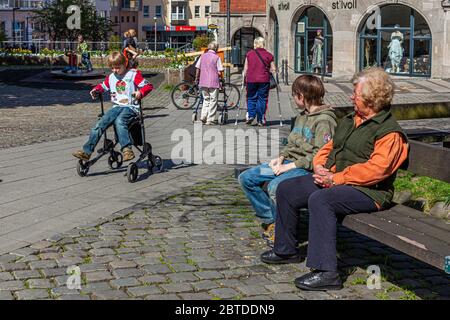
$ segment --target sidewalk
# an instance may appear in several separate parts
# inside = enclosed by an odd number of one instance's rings
[[[178,110],[170,105],[150,111],[146,120],[147,134],[155,152],[163,158],[168,171],[151,175],[140,169],[141,178],[134,184],[127,183],[124,169],[114,172],[108,169],[105,159],[96,164],[84,179],[76,174],[76,161],[70,153],[81,146],[86,136],[5,149],[0,150],[0,225],[0,299],[119,299],[123,298],[168,299],[450,299],[450,281],[447,275],[405,255],[345,229],[339,228],[339,260],[345,276],[345,290],[334,292],[300,292],[293,284],[293,279],[307,272],[304,261],[299,264],[283,266],[269,266],[260,262],[259,255],[267,248],[260,236],[259,223],[232,174],[234,165],[187,165],[173,166],[171,150],[178,142],[171,139],[175,129],[185,129],[184,135],[192,135],[191,110]],[[270,128],[255,129],[267,135],[280,130],[280,138],[289,131],[288,119],[296,114],[290,103],[290,92],[281,92],[281,113],[285,124],[280,128],[278,106],[274,92],[270,97],[268,117]],[[381,290],[368,290],[364,282],[367,277],[365,269],[369,264],[380,264],[384,276]],[[69,290],[66,286],[68,266],[80,266],[82,290]],[[241,110],[238,126],[234,125],[237,109],[229,112],[230,123],[224,127],[214,126],[203,129],[217,129],[225,136],[226,130],[250,128],[243,124],[244,112]],[[247,152],[247,147],[237,146],[233,151]],[[304,236],[308,230],[304,221]]]

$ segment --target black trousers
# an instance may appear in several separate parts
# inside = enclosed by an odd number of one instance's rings
[[[307,267],[325,271],[337,271],[336,243],[337,223],[337,214],[347,214],[378,211],[374,201],[366,195],[353,187],[344,185],[330,188],[322,188],[316,185],[311,173],[308,175],[289,179],[283,182],[278,186],[276,194],[277,204],[277,213],[275,227],[275,235],[274,252],[279,255],[291,255],[297,253],[297,247],[299,212],[300,208],[308,208],[309,214],[309,232],[307,258]]]

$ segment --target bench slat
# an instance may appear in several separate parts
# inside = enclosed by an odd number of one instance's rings
[[[417,141],[411,140],[409,141],[410,147],[409,162],[407,170],[421,176],[426,176],[450,183],[450,149],[432,145]]]
[[[426,224],[439,229],[443,231],[448,232],[446,237],[450,238],[450,223],[442,219],[437,218],[426,214],[422,212],[403,205],[397,205],[390,209],[403,216],[418,220],[422,223]]]
[[[440,228],[435,227],[425,223],[422,221],[399,214],[393,210],[388,212],[384,211],[379,213],[372,213],[372,215],[375,215],[379,218],[386,220],[386,221],[398,224],[416,233],[429,236],[437,241],[441,241],[449,245],[450,245],[450,233]]]
[[[395,223],[389,222],[372,214],[362,213],[361,214],[347,215],[343,220],[342,225],[348,228],[363,234],[405,253],[413,257],[436,267],[442,270],[444,269],[444,262],[445,256],[450,254],[450,246],[439,241],[433,239],[426,235],[409,230]]]

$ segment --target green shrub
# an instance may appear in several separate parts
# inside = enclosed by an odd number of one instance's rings
[[[194,39],[192,44],[195,50],[197,51],[201,50],[201,48],[207,47],[210,42],[214,40],[213,36],[209,35],[200,35],[202,36],[198,36]]]

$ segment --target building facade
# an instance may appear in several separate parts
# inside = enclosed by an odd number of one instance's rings
[[[434,0],[391,0],[385,1],[345,0],[268,0],[266,10],[268,27],[266,36],[269,49],[276,53],[278,65],[283,60],[287,61],[291,75],[298,73],[312,73],[321,74],[338,79],[349,79],[355,72],[371,66],[380,66],[394,76],[440,78],[450,78],[450,1]]]
[[[37,31],[37,27],[33,22],[31,18],[34,11],[41,8],[47,0],[0,0],[0,30],[5,33],[9,41],[25,42],[35,40],[47,40],[48,37],[44,34]]]
[[[112,22],[112,30],[113,34],[123,37],[124,32],[130,29],[134,29],[138,31],[138,25],[139,13],[142,8],[140,0],[110,0],[110,18]]]
[[[161,46],[179,47],[187,43],[191,43],[197,35],[206,33],[208,29],[207,27],[210,22],[211,4],[211,0],[143,0],[142,10],[139,15],[139,40],[150,42],[150,49],[155,41],[155,35],[156,33],[157,50],[162,49]]]
[[[253,48],[253,40],[259,36],[265,36],[267,33],[267,10],[266,1],[262,0],[230,0],[230,25],[231,45],[239,48],[240,54],[240,66],[244,63],[246,53]],[[227,43],[227,0],[212,0],[212,22],[218,26],[218,41],[220,46],[225,46]]]

